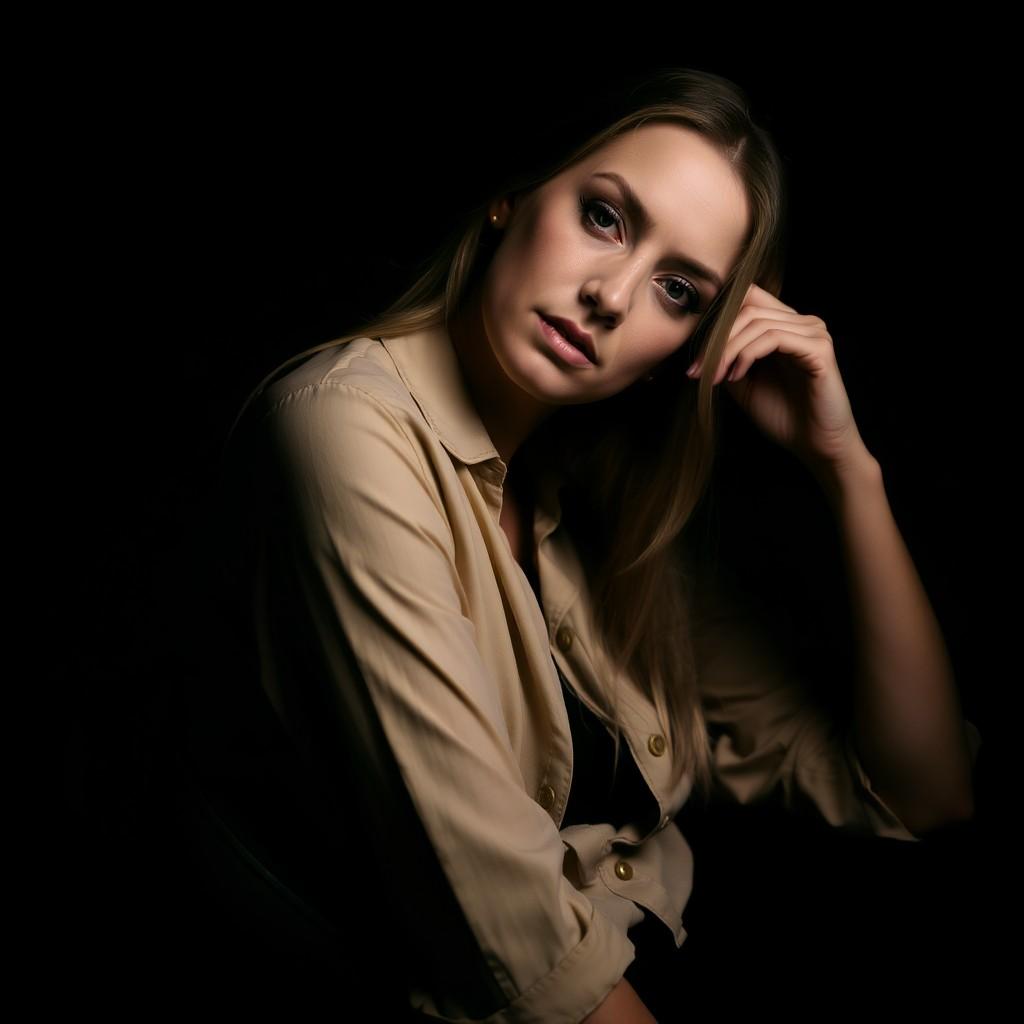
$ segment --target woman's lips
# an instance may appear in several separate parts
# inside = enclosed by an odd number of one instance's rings
[[[557,319],[553,323],[543,313],[538,312],[541,324],[541,329],[551,348],[567,362],[576,367],[591,367],[596,366],[596,362],[587,351],[569,340],[568,331],[562,332],[561,325],[567,322]]]
[[[588,355],[572,344],[565,338],[557,328],[542,315],[538,313],[541,330],[550,348],[566,362],[579,367],[591,367],[595,365]]]
[[[560,333],[564,339],[587,355],[591,363],[595,364],[599,362],[596,349],[591,335],[582,329],[572,321],[564,318],[542,314],[542,317]]]

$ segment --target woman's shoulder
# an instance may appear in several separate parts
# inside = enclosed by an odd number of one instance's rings
[[[279,372],[264,389],[263,406],[268,412],[281,406],[300,394],[311,400],[340,389],[351,388],[358,389],[391,406],[412,405],[411,397],[381,339],[375,337],[362,336],[335,343],[314,353],[283,372]]]
[[[384,438],[408,441],[416,435],[418,410],[410,392],[380,337],[359,336],[300,353],[280,365],[250,394],[229,434],[229,444],[238,459],[265,459],[268,444],[291,463],[298,457],[309,461],[311,444],[320,455],[350,453],[369,439]]]

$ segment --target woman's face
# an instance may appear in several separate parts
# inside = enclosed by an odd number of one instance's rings
[[[748,209],[743,187],[726,161],[699,134],[681,125],[647,124],[616,139],[512,204],[502,238],[481,283],[480,315],[495,358],[509,378],[538,401],[555,405],[596,401],[616,394],[647,374],[686,342],[720,287],[685,264],[699,263],[723,281],[738,257],[747,227]],[[545,330],[542,316],[566,319],[591,336],[596,361],[579,366],[561,355]],[[630,205],[619,184],[608,174],[621,176],[640,201],[648,219]]]

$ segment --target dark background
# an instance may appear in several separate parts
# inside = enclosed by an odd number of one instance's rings
[[[343,333],[398,294],[450,215],[554,101],[623,66],[616,32],[581,29],[573,42],[541,52],[475,45],[449,56],[433,45],[396,54],[374,37],[331,36],[313,51],[227,33],[207,43],[198,31],[90,62],[67,80],[46,128],[58,155],[45,180],[62,242],[51,251],[70,325],[53,342],[61,419],[40,488],[54,493],[40,524],[55,543],[52,568],[39,571],[40,598],[70,608],[43,659],[59,708],[61,868],[56,931],[73,983],[114,1000],[188,994],[232,976],[267,982],[258,940],[219,911],[181,845],[164,801],[164,767],[181,722],[180,686],[203,667],[204,525],[224,434],[246,393],[285,356]],[[696,890],[686,916],[686,998],[762,993],[780,1005],[818,983],[841,1004],[897,986],[898,993],[983,991],[993,957],[982,922],[1004,896],[994,881],[998,711],[1008,676],[994,660],[993,520],[991,398],[976,381],[1010,370],[980,339],[1000,336],[986,318],[995,262],[989,239],[1003,217],[986,128],[994,128],[992,58],[878,44],[841,59],[824,47],[797,50],[787,46],[665,48],[647,60],[712,70],[742,84],[785,157],[791,188],[790,260],[782,300],[827,322],[861,432],[882,466],[889,500],[947,638],[967,715],[981,730],[976,820],[924,845],[854,839],[764,810],[706,812],[683,826],[697,856]],[[723,548],[742,573],[805,612],[810,633],[843,643],[842,590],[828,515],[810,480],[727,410],[720,474]]]

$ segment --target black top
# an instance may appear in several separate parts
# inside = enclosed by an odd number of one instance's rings
[[[638,822],[650,812],[658,813],[653,795],[640,773],[624,737],[620,738],[618,771],[613,783],[614,738],[606,725],[577,695],[556,664],[567,709],[572,734],[574,767],[567,807],[560,828],[580,824],[611,823],[617,830],[628,821]]]
[[[617,829],[630,820],[641,824],[649,819],[656,823],[660,815],[660,809],[653,794],[641,775],[624,737],[620,737],[618,768],[613,782],[614,738],[607,726],[578,696],[555,661],[568,714],[572,738],[574,768],[566,810],[560,828],[578,824],[610,823]],[[537,598],[541,602],[539,579],[533,556],[533,546],[529,544],[523,570]],[[527,498],[527,506],[532,514],[532,502]]]

